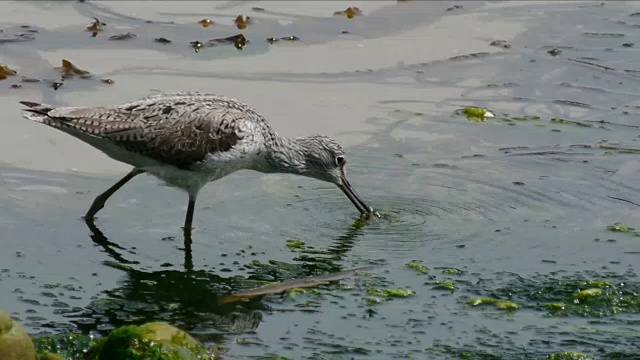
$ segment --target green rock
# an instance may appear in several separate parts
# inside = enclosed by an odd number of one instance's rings
[[[185,332],[163,322],[153,322],[138,326],[126,326],[115,330],[105,338],[98,342],[90,351],[90,359],[101,360],[203,360],[212,358],[203,346]]]
[[[33,343],[30,337],[27,333],[25,329],[18,324],[7,314],[0,310],[0,359],[5,360],[37,360],[37,355]]]

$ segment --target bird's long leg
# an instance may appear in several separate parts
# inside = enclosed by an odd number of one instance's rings
[[[189,198],[187,211],[185,219],[184,228],[185,231],[190,231],[192,228],[192,222],[193,218],[196,199],[197,195],[193,194],[189,194]]]
[[[96,197],[93,202],[91,206],[87,212],[84,217],[85,221],[91,221],[94,217],[97,212],[103,208],[107,199],[111,196],[125,184],[129,181],[136,176],[145,172],[146,171],[135,168],[131,171],[120,180],[104,192]]]

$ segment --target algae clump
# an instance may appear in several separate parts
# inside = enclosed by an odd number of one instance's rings
[[[382,290],[375,288],[367,290],[369,295],[387,297],[408,297],[414,295],[415,293],[414,291],[405,289],[388,289]]]
[[[602,289],[598,288],[590,288],[588,289],[581,290],[576,294],[575,299],[575,301],[579,302],[581,301],[585,301],[589,299],[597,296],[602,295]]]
[[[493,113],[486,109],[477,107],[466,107],[455,112],[458,114],[462,114],[466,116],[468,120],[478,122],[485,122],[489,118],[496,117]]]
[[[453,281],[449,280],[438,280],[435,285],[434,288],[437,289],[441,289],[445,290],[454,291],[455,289],[455,285]]]
[[[594,360],[593,358],[581,353],[575,352],[570,352],[566,351],[568,352],[562,352],[554,354],[549,355],[544,359],[551,360]]]
[[[494,305],[496,309],[503,310],[516,310],[519,306],[515,302],[504,300],[500,300],[489,298],[472,298],[465,303],[472,306],[487,305]]]
[[[418,272],[424,274],[426,274],[428,270],[428,268],[421,263],[423,262],[416,260],[414,260],[407,263],[406,266],[417,271]]]
[[[617,222],[607,227],[608,230],[614,232],[622,232],[627,233],[631,231],[632,229],[628,227],[621,223]]]

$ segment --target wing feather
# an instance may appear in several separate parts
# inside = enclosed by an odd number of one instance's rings
[[[68,108],[55,108],[37,103],[23,102],[27,107],[25,117],[62,129],[72,129],[96,137],[106,139],[128,150],[180,168],[189,168],[192,164],[202,161],[210,154],[226,152],[239,145],[245,137],[246,122],[264,122],[263,118],[252,109],[235,100],[208,94],[188,93],[153,95],[138,101],[114,107]]]

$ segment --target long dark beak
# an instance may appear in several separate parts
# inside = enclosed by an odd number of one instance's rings
[[[345,194],[358,210],[362,214],[371,214],[375,211],[365,203],[358,195],[348,181],[344,172],[341,172],[340,178],[342,183],[337,185]]]

